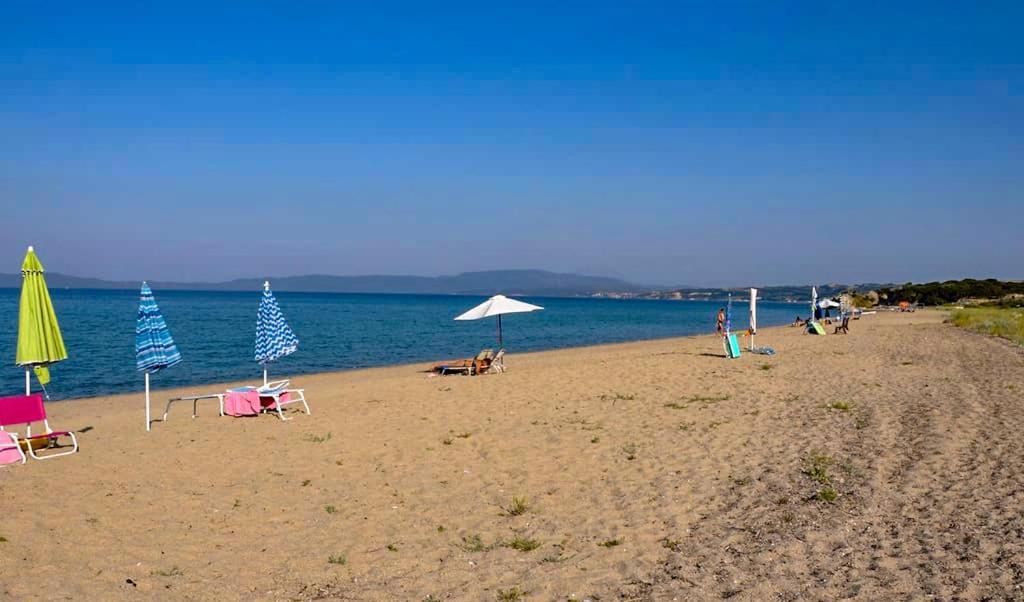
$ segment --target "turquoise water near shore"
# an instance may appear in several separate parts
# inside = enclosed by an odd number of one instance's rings
[[[447,359],[475,354],[482,347],[496,347],[495,321],[455,322],[453,317],[482,301],[485,297],[376,294],[276,293],[284,314],[300,340],[299,351],[270,366],[271,376],[287,377],[307,373]],[[505,347],[511,353],[713,332],[719,302],[688,302],[570,298],[519,297],[547,308],[543,312],[504,316]],[[142,386],[142,375],[135,370],[134,335],[138,291],[69,289],[50,291],[70,357],[51,368],[53,380],[47,391],[54,400],[138,391]],[[184,358],[182,363],[153,376],[153,387],[162,388],[261,378],[261,367],[253,361],[256,314],[261,292],[156,291],[155,296]],[[23,392],[23,371],[15,365],[19,290],[0,289],[0,382],[0,396]],[[761,301],[757,307],[760,327],[787,323],[806,306]],[[736,330],[747,328],[747,303],[735,303],[732,322]]]

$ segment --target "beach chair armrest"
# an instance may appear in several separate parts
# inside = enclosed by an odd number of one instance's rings
[[[24,438],[22,439],[31,440],[47,438],[54,439],[58,438],[62,436],[73,436],[73,433],[66,431],[51,431],[46,433],[22,437]]]
[[[74,432],[68,431],[51,431],[46,433],[38,435],[23,437],[29,441],[28,450],[29,454],[33,459],[40,460],[44,460],[76,453],[78,450],[78,445],[77,438]],[[71,440],[71,449],[67,451],[56,453],[48,453],[44,455],[37,454],[35,448],[30,441],[47,438],[50,442],[45,449],[52,449],[56,441],[61,437],[69,437]]]

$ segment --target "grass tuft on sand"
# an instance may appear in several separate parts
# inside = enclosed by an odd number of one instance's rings
[[[480,534],[475,534],[470,536],[464,536],[462,539],[463,542],[462,547],[463,550],[469,552],[480,552],[488,550],[489,546],[485,545]]]
[[[169,569],[158,569],[151,571],[151,576],[170,577],[183,576],[184,572],[176,566]]]
[[[516,587],[514,587],[506,590],[499,589],[497,595],[498,602],[516,602],[523,599],[528,593]]]
[[[517,497],[513,497],[511,504],[504,509],[507,516],[519,516],[524,514],[529,510],[529,506],[525,498]]]
[[[822,454],[813,450],[808,456],[805,462],[804,473],[815,481],[826,486],[831,483],[831,476],[828,472],[828,468],[832,465],[834,461],[830,456]]]
[[[541,546],[541,542],[535,539],[521,537],[520,535],[510,541],[503,544],[506,547],[523,552],[533,551]]]
[[[308,442],[315,443],[324,443],[332,439],[332,432],[328,432],[324,435],[315,435],[311,433],[304,434],[303,440]]]

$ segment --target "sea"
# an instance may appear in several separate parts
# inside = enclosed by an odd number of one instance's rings
[[[274,292],[283,313],[300,341],[297,352],[269,365],[271,379],[311,373],[430,361],[473,356],[482,348],[497,348],[495,319],[466,322],[452,318],[486,299],[478,296]],[[545,307],[544,311],[503,316],[504,344],[513,367],[515,353],[715,332],[715,315],[724,302],[527,297],[516,298]],[[50,293],[70,358],[51,366],[51,382],[46,388],[51,401],[139,391],[143,386],[143,375],[135,369],[134,338],[139,292],[124,290],[53,289]],[[262,292],[155,291],[156,299],[183,357],[183,362],[151,376],[153,389],[203,385],[241,380],[262,381],[262,368],[253,359],[256,315]],[[18,289],[0,289],[0,396],[24,392],[24,371],[15,364],[19,295]],[[758,326],[788,324],[803,307],[784,303],[758,302]],[[731,314],[733,330],[745,330],[748,325],[748,303],[735,302]],[[39,389],[33,376],[33,390]]]

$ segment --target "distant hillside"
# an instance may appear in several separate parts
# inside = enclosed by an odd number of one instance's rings
[[[574,296],[589,295],[602,291],[639,293],[650,289],[614,278],[557,273],[540,270],[497,270],[464,273],[456,275],[435,277],[374,275],[364,276],[309,275],[269,278],[275,291],[290,292],[322,292],[489,295],[496,293],[551,296]],[[198,290],[243,291],[259,290],[265,278],[247,278],[214,283],[204,282],[168,282],[150,281],[152,288],[159,290]],[[46,275],[48,286],[55,288],[137,289],[140,282],[121,282],[79,277],[49,271]],[[21,274],[0,274],[0,288],[15,288],[21,285]]]

